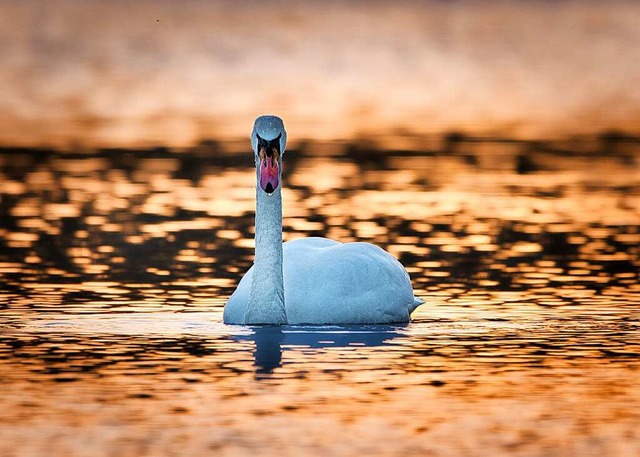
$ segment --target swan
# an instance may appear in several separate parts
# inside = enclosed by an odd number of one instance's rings
[[[411,311],[424,302],[414,295],[409,275],[400,262],[378,246],[363,242],[341,243],[327,238],[313,237],[282,242],[282,162],[287,137],[283,122],[278,116],[264,115],[256,119],[251,135],[256,169],[255,257],[253,266],[248,270],[224,306],[223,323],[248,325],[323,324],[384,324],[409,322]]]

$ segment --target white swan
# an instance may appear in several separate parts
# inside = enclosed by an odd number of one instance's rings
[[[286,134],[282,120],[278,117],[269,115],[256,118],[251,137],[257,171],[255,230],[255,263],[244,276],[224,307],[224,322],[228,324],[258,325],[263,324],[375,324],[408,322],[412,311],[424,301],[414,296],[409,276],[399,261],[382,249],[372,244],[359,242],[341,243],[325,238],[314,237],[282,243],[282,210],[281,181],[282,157],[286,144]]]

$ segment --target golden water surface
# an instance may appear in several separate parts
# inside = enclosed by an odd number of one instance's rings
[[[312,455],[411,455],[640,456],[640,160],[636,142],[580,154],[524,143],[461,141],[428,151],[376,151],[330,144],[311,144],[284,154],[284,237],[327,236],[341,241],[364,240],[379,244],[400,259],[410,273],[416,294],[426,300],[406,326],[248,328],[221,324],[223,304],[253,259],[254,176],[252,153],[231,154],[209,144],[185,152],[105,150],[92,155],[4,149],[0,163],[0,456]]]

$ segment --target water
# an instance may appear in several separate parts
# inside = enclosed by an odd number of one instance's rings
[[[398,256],[410,273],[416,293],[426,301],[407,326],[245,328],[220,324],[224,302],[252,261],[254,174],[250,152],[236,155],[210,143],[184,152],[105,150],[92,155],[6,149],[0,156],[0,359],[0,455],[96,456],[189,455],[527,455],[635,456],[640,454],[640,332],[640,161],[636,142],[607,143],[600,154],[515,142],[449,140],[442,147],[424,151],[373,151],[358,145],[310,144],[284,154],[284,239],[320,235],[344,241],[368,239]]]

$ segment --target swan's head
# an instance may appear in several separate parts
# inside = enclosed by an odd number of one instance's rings
[[[280,184],[281,174],[282,156],[286,146],[286,133],[283,122],[279,117],[271,115],[265,115],[257,118],[254,124],[253,130],[251,134],[251,140],[257,169],[258,183],[261,189],[269,195],[273,194]]]

